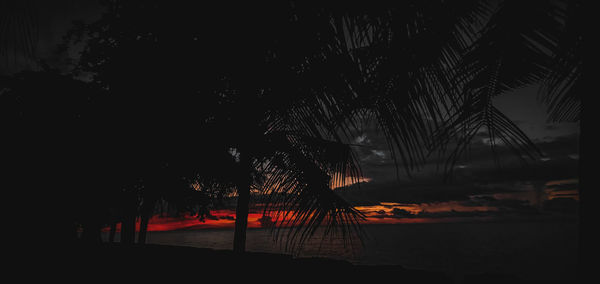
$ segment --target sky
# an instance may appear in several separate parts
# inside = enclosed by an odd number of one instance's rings
[[[356,148],[364,177],[360,184],[344,188],[335,189],[341,196],[355,204],[357,208],[367,215],[367,223],[391,223],[444,221],[471,218],[487,219],[492,218],[544,218],[558,214],[572,214],[577,198],[579,127],[577,123],[551,123],[547,121],[546,109],[538,99],[537,86],[529,86],[497,97],[493,104],[510,118],[525,132],[544,154],[540,159],[523,164],[516,156],[502,152],[499,165],[494,163],[485,135],[477,136],[471,145],[469,157],[458,163],[451,181],[444,181],[442,172],[436,168],[438,161],[429,161],[410,178],[401,170],[397,171],[383,136],[374,125],[367,125],[356,137],[354,142],[362,146]],[[72,54],[57,55],[54,50],[74,20],[90,21],[100,16],[99,6],[94,0],[63,0],[59,1],[22,1],[31,4],[31,13],[37,15],[38,21],[36,57],[54,66],[62,66]],[[213,211],[214,218],[200,223],[192,216],[178,220],[153,218],[149,230],[162,230],[180,228],[233,227],[232,211]],[[36,68],[37,64],[18,55],[15,60],[0,65],[0,74],[9,74],[20,70]],[[249,226],[260,227],[260,210],[255,210],[249,220]]]
[[[89,22],[100,17],[102,12],[99,1],[93,0],[58,0],[54,1],[32,0],[20,0],[16,1],[8,1],[5,5],[17,5],[19,11],[27,15],[35,18],[37,24],[32,31],[34,35],[35,48],[34,53],[36,58],[46,61],[51,66],[56,67],[60,67],[65,64],[66,58],[74,54],[64,55],[60,55],[56,53],[56,46],[61,43],[63,38],[74,21],[80,21]],[[40,68],[37,63],[23,55],[23,52],[14,46],[19,41],[11,34],[6,34],[8,41],[14,43],[9,47],[9,54],[0,56],[0,74],[9,74],[23,70]],[[0,9],[0,15],[4,16],[11,13],[9,9]]]
[[[483,134],[475,139],[470,147],[469,157],[457,163],[452,180],[444,181],[443,171],[437,168],[438,161],[431,161],[427,163],[410,178],[401,171],[398,176],[382,136],[376,129],[368,129],[356,139],[368,147],[359,151],[363,173],[368,182],[361,183],[360,188],[353,186],[340,193],[343,197],[360,205],[363,210],[370,212],[372,217],[413,219],[420,218],[475,217],[512,217],[532,218],[534,212],[550,213],[567,212],[574,214],[577,198],[579,151],[579,127],[577,123],[553,123],[547,121],[546,108],[538,99],[537,86],[531,86],[498,96],[493,104],[515,122],[537,146],[544,156],[522,163],[518,156],[507,151],[499,150],[499,164],[495,164],[490,146],[486,143],[487,135]],[[397,220],[384,220],[379,222],[401,222]]]

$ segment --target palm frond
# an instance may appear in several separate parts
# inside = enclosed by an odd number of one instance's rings
[[[36,59],[36,52],[39,29],[39,25],[35,7],[28,1],[9,1],[3,1],[0,5],[0,58],[6,66],[12,65],[16,65],[20,56],[26,60],[33,61]]]
[[[543,101],[548,104],[550,120],[557,122],[568,121],[572,122],[580,120],[582,109],[581,98],[583,91],[580,86],[581,82],[582,62],[581,52],[583,37],[581,32],[584,28],[583,3],[580,1],[568,1],[564,10],[565,16],[564,30],[560,35],[557,49],[552,62],[550,66],[552,67],[550,73],[543,83],[540,93]]]
[[[537,83],[544,79],[550,70],[549,63],[556,48],[563,20],[560,13],[560,5],[550,1],[530,1],[526,3],[514,1],[501,1],[477,37],[460,62],[453,84],[461,90],[456,97],[455,105],[450,110],[449,119],[435,136],[443,139],[435,142],[442,152],[446,151],[441,145],[448,142],[449,137],[461,137],[454,142],[458,143],[446,165],[446,170],[451,172],[454,162],[465,149],[475,135],[485,128],[493,151],[496,141],[502,141],[519,156],[536,156],[541,154],[528,137],[513,123],[497,109],[493,105],[492,101],[497,96],[514,89]]]
[[[264,201],[264,214],[273,217],[278,226],[273,230],[276,241],[285,238],[285,249],[298,252],[306,242],[311,239],[319,228],[324,228],[323,238],[341,232],[343,240],[351,243],[353,238],[357,236],[361,239],[362,231],[358,223],[364,216],[335,193],[332,188],[336,186],[342,186],[359,180],[360,174],[351,150],[348,145],[343,145],[337,142],[323,140],[308,136],[291,133],[279,133],[270,135],[279,137],[279,141],[273,144],[278,150],[274,156],[266,161],[264,166],[266,179],[262,185],[262,192],[266,197]],[[283,234],[282,228],[290,227],[287,234]]]

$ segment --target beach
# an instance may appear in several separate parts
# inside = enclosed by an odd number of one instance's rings
[[[367,235],[363,245],[344,246],[340,238],[322,241],[317,237],[307,243],[296,257],[307,258],[317,257],[343,261],[356,265],[379,266],[399,266],[409,269],[439,272],[453,279],[462,279],[471,275],[491,274],[496,275],[510,275],[527,281],[547,281],[565,279],[570,279],[576,271],[577,263],[577,224],[571,220],[513,221],[381,225],[367,225],[363,227]],[[183,246],[227,251],[231,249],[233,231],[229,229],[205,229],[203,230],[183,230],[163,232],[148,232],[148,244]],[[248,229],[247,251],[274,254],[291,254],[283,248],[283,242],[272,242],[272,233],[267,229]]]

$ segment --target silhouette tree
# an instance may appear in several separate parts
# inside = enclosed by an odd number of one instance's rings
[[[581,121],[582,99],[581,78],[583,58],[582,53],[583,36],[584,24],[583,5],[582,1],[570,1],[567,6],[557,12],[565,22],[560,29],[560,33],[557,37],[549,72],[543,83],[543,87],[540,91],[542,97],[549,107],[550,119],[557,122],[568,121]]]
[[[485,24],[460,62],[456,84],[462,87],[463,108],[468,109],[468,115],[477,117],[478,119],[459,119],[461,125],[456,129],[464,129],[473,134],[481,127],[486,127],[493,148],[497,140],[512,145],[519,155],[537,152],[535,147],[519,128],[493,106],[492,99],[501,93],[529,85],[538,84],[556,89],[557,80],[568,85],[570,78],[558,79],[551,79],[554,68],[553,57],[559,56],[559,50],[564,49],[565,42],[559,39],[569,33],[564,29],[574,21],[566,12],[579,5],[575,2],[553,1],[531,1],[527,3],[512,1],[499,1],[492,6],[492,12],[482,16]],[[549,91],[545,96],[550,100],[555,96]],[[566,44],[576,46],[577,39]],[[578,64],[578,58],[572,58],[572,64]],[[572,107],[575,105],[564,103],[562,107]]]
[[[18,159],[27,164],[24,173],[36,172],[35,176],[43,189],[32,192],[26,189],[22,191],[35,195],[34,203],[29,206],[41,211],[52,210],[58,215],[56,226],[63,237],[58,239],[68,239],[67,234],[74,238],[73,223],[76,219],[88,228],[101,226],[102,221],[101,204],[111,195],[109,190],[99,195],[97,190],[102,188],[101,182],[89,182],[98,180],[95,170],[88,161],[99,162],[110,155],[105,148],[91,146],[98,145],[95,141],[102,141],[102,135],[96,132],[93,124],[98,122],[94,120],[95,105],[99,98],[97,90],[85,83],[61,74],[55,69],[38,72],[25,72],[2,78],[3,94],[3,115],[6,115],[3,122],[16,128],[16,132],[10,132],[21,144],[23,152],[18,152]],[[99,235],[89,230],[84,236],[88,240],[97,242]]]
[[[14,71],[19,69],[19,63],[26,62],[29,64],[36,61],[36,53],[39,31],[36,8],[32,2],[28,0],[24,1],[18,1],[8,0],[0,3],[0,62],[2,62],[0,69],[0,73]]]
[[[319,106],[323,101],[299,92],[303,88],[309,88],[285,62],[265,62],[264,58],[275,39],[268,39],[267,34],[258,35],[264,38],[264,46],[242,48],[240,55],[223,48],[235,47],[235,42],[222,43],[217,46],[193,43],[200,32],[192,29],[190,23],[170,22],[173,18],[169,12],[145,2],[132,4],[112,4],[106,17],[84,30],[90,38],[82,56],[81,71],[92,73],[93,81],[108,89],[110,94],[121,104],[114,113],[120,117],[119,130],[126,123],[134,123],[127,130],[119,133],[132,142],[138,143],[145,139],[142,143],[156,145],[163,151],[174,143],[181,149],[190,152],[199,145],[187,144],[181,145],[182,135],[189,135],[188,129],[199,130],[201,125],[216,125],[205,134],[210,139],[220,139],[227,145],[240,151],[239,173],[234,174],[237,180],[239,195],[237,241],[244,233],[247,208],[251,180],[250,176],[256,174],[254,163],[272,153],[266,151],[264,145],[271,145],[274,134],[265,136],[274,130],[292,132],[287,126],[297,122],[295,132],[304,131],[305,135],[321,135],[319,128],[329,127],[333,134],[332,124]],[[195,66],[205,68],[207,72],[191,72],[181,69],[181,62],[197,62]],[[219,19],[222,15],[211,15],[213,20],[242,22],[244,18],[239,15],[227,15],[226,20]],[[357,214],[352,210],[347,210],[347,204],[337,203],[345,207],[328,212],[336,216],[340,214]],[[168,15],[169,22],[157,24],[155,13]],[[287,56],[296,61],[303,59],[296,54],[280,53],[281,57]],[[140,153],[141,145],[137,144],[125,150]],[[258,30],[270,22],[266,21],[251,27]],[[246,31],[235,31],[236,36],[247,38]],[[214,34],[216,43],[224,37],[220,34]],[[159,137],[145,137],[149,133],[160,133]],[[162,32],[176,30],[180,31],[178,35]],[[251,74],[250,69],[263,70],[258,74]],[[317,183],[329,182],[317,176]],[[237,250],[243,250],[243,245],[236,245]],[[346,172],[337,173],[325,172],[345,176]],[[301,43],[297,40],[285,44]],[[146,60],[152,55],[155,60]],[[284,95],[287,90],[291,95]],[[240,28],[233,25],[229,28]]]
[[[486,128],[493,148],[501,140],[519,154],[537,155],[536,147],[517,126],[493,106],[493,98],[507,91],[530,84],[541,83],[547,88],[547,98],[557,119],[578,119],[581,107],[578,89],[581,59],[579,52],[581,40],[577,18],[582,8],[577,1],[484,1],[407,1],[383,5],[332,4],[316,5],[300,2],[244,4],[234,9],[227,3],[205,5],[200,8],[183,5],[166,6],[153,1],[108,2],[106,12],[100,20],[71,33],[73,42],[86,42],[77,70],[104,91],[101,119],[95,125],[107,135],[98,141],[113,153],[99,159],[105,167],[119,161],[119,169],[133,180],[143,176],[158,177],[163,165],[181,161],[196,149],[214,147],[221,157],[217,163],[231,166],[238,193],[238,202],[234,250],[244,251],[246,221],[251,188],[272,195],[273,208],[282,214],[293,208],[289,223],[297,228],[290,236],[301,243],[313,234],[318,226],[352,228],[361,215],[331,191],[331,183],[344,183],[346,176],[357,178],[360,174],[346,142],[360,119],[375,119],[386,137],[394,159],[409,173],[423,163],[433,150],[444,152],[451,140],[458,145],[448,156],[446,170],[450,172],[475,134]],[[207,170],[199,156],[191,159],[183,168]],[[231,157],[224,158],[234,148],[239,160],[232,166]],[[145,203],[148,207],[155,198],[151,193]],[[118,144],[105,137],[119,137]],[[202,143],[211,139],[210,147]]]

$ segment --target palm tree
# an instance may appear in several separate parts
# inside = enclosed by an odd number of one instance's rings
[[[237,126],[233,131],[246,137],[252,137],[251,141],[239,138],[231,140],[231,145],[235,146],[235,154],[238,159],[239,168],[237,186],[238,198],[236,212],[236,227],[234,237],[234,252],[245,252],[245,233],[249,208],[251,189],[262,195],[274,197],[268,200],[267,205],[274,203],[278,208],[287,212],[294,210],[294,214],[281,219],[282,225],[285,219],[288,225],[296,225],[297,233],[302,231],[301,237],[292,236],[289,240],[298,240],[298,246],[321,225],[331,228],[339,226],[351,226],[356,224],[362,215],[334,193],[330,188],[334,185],[346,185],[346,177],[360,178],[360,172],[349,145],[343,143],[322,138],[322,132],[315,129],[311,132],[302,126],[283,122],[295,115],[298,110],[291,108],[283,115],[274,114],[279,109],[269,109],[269,100],[263,101],[257,98],[253,106],[265,106],[269,115],[252,124],[235,119],[231,122]],[[246,130],[237,130],[237,127],[242,127]]]
[[[457,145],[447,160],[446,171],[450,172],[476,133],[487,129],[493,152],[499,140],[509,147],[519,156],[527,155],[533,159],[541,154],[533,142],[507,117],[494,107],[492,99],[510,90],[533,84],[540,84],[550,90],[547,97],[553,110],[552,117],[562,119],[579,119],[581,104],[577,84],[580,77],[581,19],[581,3],[564,1],[536,1],[525,3],[514,1],[462,1],[458,3],[443,1],[410,1],[384,6],[315,6],[295,2],[291,5],[292,17],[310,32],[315,32],[319,37],[301,39],[320,47],[318,57],[305,56],[304,76],[321,76],[322,81],[309,81],[304,84],[320,91],[307,94],[325,102],[311,107],[326,115],[318,117],[334,120],[332,129],[350,130],[354,118],[367,116],[376,119],[388,139],[390,148],[408,172],[423,162],[431,151],[439,148],[442,152],[450,140],[455,138]]]
[[[321,128],[330,129],[330,135],[335,133],[319,105],[326,102],[319,98],[313,98],[302,92],[303,82],[312,78],[303,78],[290,68],[290,63],[278,61],[272,63],[261,61],[271,42],[242,55],[228,54],[229,50],[221,51],[227,45],[208,46],[204,43],[196,46],[203,56],[196,55],[196,49],[179,56],[182,61],[172,58],[165,62],[160,55],[156,61],[147,61],[146,56],[158,51],[179,51],[170,47],[177,42],[193,45],[196,30],[185,31],[182,36],[161,35],[164,39],[157,40],[160,30],[154,27],[155,18],[149,17],[151,23],[145,22],[144,6],[149,14],[159,12],[140,3],[142,10],[136,9],[134,15],[128,15],[130,6],[115,4],[105,19],[89,26],[86,32],[101,34],[91,38],[82,58],[82,71],[93,71],[95,82],[107,89],[123,107],[114,111],[116,131],[125,138],[127,144],[120,147],[124,153],[133,152],[136,159],[143,159],[139,154],[157,147],[161,150],[196,136],[188,131],[202,131],[201,125],[216,125],[213,130],[204,130],[209,139],[220,139],[227,145],[240,151],[240,165],[236,171],[239,196],[238,225],[235,249],[243,252],[243,239],[250,186],[255,164],[260,160],[268,159],[275,153],[268,146],[284,142],[282,130],[298,137],[281,146],[282,151],[290,145],[300,145],[299,135],[320,137]],[[203,78],[206,84],[200,84],[193,79],[199,74],[177,69],[184,60],[190,63],[200,59],[197,66],[205,66],[212,74]],[[312,170],[324,171],[325,174],[346,175],[348,171],[332,172],[341,169],[338,163],[348,163],[348,154],[343,161],[322,161],[321,165],[336,167],[330,170],[314,165]],[[348,204],[338,202],[339,208],[327,208],[326,214],[357,214],[348,208]],[[316,176],[304,173],[304,179],[314,178],[319,190],[330,183],[320,175]],[[253,75],[247,71],[249,67],[270,72],[272,84],[265,85],[264,73]],[[294,155],[298,169],[302,169],[300,158],[310,161],[305,149],[298,149]],[[292,49],[287,49],[288,54],[278,53],[279,58],[297,61],[303,59],[296,54],[289,54]],[[191,153],[196,145],[188,144],[175,146]],[[123,38],[121,25],[126,26],[129,33]],[[201,95],[194,94],[204,85],[208,86]],[[313,195],[312,199],[322,198],[323,194]],[[296,186],[308,191],[313,187]],[[164,23],[167,28],[178,23]],[[111,23],[108,29],[104,25],[105,20]],[[236,35],[244,36],[245,32],[237,31]],[[226,62],[214,60],[215,55]],[[128,128],[124,125],[140,122]],[[243,65],[250,60],[254,65]]]
[[[580,36],[575,36],[578,24],[571,19],[582,9],[577,2],[518,2],[508,1],[412,1],[366,7],[357,5],[315,6],[304,3],[274,3],[232,10],[227,4],[217,4],[200,10],[182,6],[160,7],[148,1],[109,4],[108,12],[101,20],[72,35],[88,41],[79,70],[93,73],[93,80],[110,93],[110,99],[120,105],[112,106],[115,133],[126,141],[119,153],[147,153],[159,146],[188,139],[187,134],[202,125],[214,126],[204,137],[218,137],[223,148],[235,148],[239,153],[238,189],[239,194],[236,250],[243,251],[244,222],[251,186],[274,193],[273,200],[292,206],[298,212],[291,223],[305,230],[297,235],[301,241],[328,218],[329,224],[353,224],[359,214],[325,188],[327,177],[343,181],[342,175],[358,176],[345,141],[358,120],[365,117],[375,119],[386,136],[395,160],[409,173],[420,165],[434,149],[444,149],[452,138],[459,144],[450,154],[447,166],[449,172],[476,132],[486,128],[493,146],[499,139],[519,153],[536,154],[535,145],[506,117],[493,106],[492,98],[509,90],[542,81],[552,90],[550,100],[554,106],[570,106],[568,111],[559,110],[557,117],[570,117],[580,109],[573,87],[578,80]],[[330,160],[322,154],[332,145],[341,154]],[[558,64],[565,67],[554,74],[548,71]],[[180,67],[194,66],[194,73]]]
[[[140,219],[140,229],[138,237],[138,243],[145,244],[149,219],[154,215],[154,210],[158,201],[163,200],[177,207],[179,211],[191,210],[195,206],[205,206],[207,201],[208,197],[198,198],[205,192],[209,191],[226,193],[230,191],[232,186],[231,178],[226,176],[228,170],[235,166],[235,161],[227,151],[218,151],[219,145],[208,143],[201,143],[207,149],[198,149],[190,153],[188,147],[182,147],[186,150],[172,152],[160,166],[146,169],[141,177],[143,188],[141,192]],[[192,188],[193,183],[202,187],[200,191]]]
[[[19,71],[23,68],[23,61],[27,65],[37,67],[36,54],[39,32],[39,25],[37,16],[38,12],[37,7],[30,1],[16,1],[11,0],[0,3],[0,61],[3,65],[0,69],[0,73],[5,74],[12,72]]]

